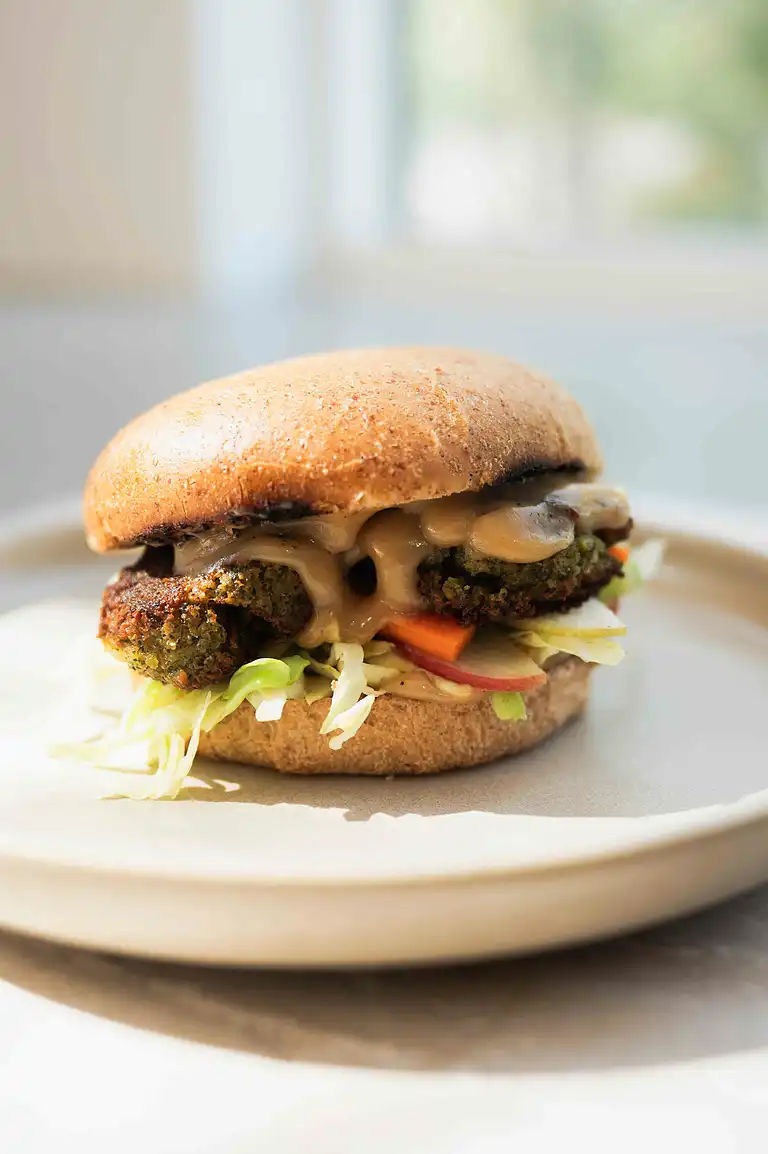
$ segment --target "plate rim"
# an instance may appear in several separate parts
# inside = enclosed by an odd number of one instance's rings
[[[112,863],[71,854],[54,855],[3,846],[0,833],[0,867],[19,865],[124,879],[154,879],[172,884],[192,882],[213,887],[237,885],[266,888],[318,889],[405,887],[479,882],[505,878],[532,878],[555,871],[576,870],[610,862],[642,857],[668,847],[714,837],[765,822],[768,817],[768,787],[732,801],[655,815],[610,818],[630,835],[620,844],[576,849],[567,856],[534,862],[448,867],[444,864],[432,872],[428,867],[407,874],[335,875],[290,876],[262,874],[228,868],[196,871],[188,866],[174,868],[173,862]],[[744,519],[721,509],[714,513],[699,506],[677,503],[646,495],[634,502],[637,529],[645,536],[659,534],[690,546],[698,543],[729,555],[740,554],[752,564],[768,564],[768,520]],[[0,549],[39,538],[48,531],[79,532],[78,503],[70,497],[8,517],[0,517]],[[629,827],[642,824],[642,834],[633,836]],[[597,823],[607,819],[594,817],[579,819]],[[566,817],[543,819],[549,821],[574,820]],[[676,818],[681,819],[668,829],[668,823]]]

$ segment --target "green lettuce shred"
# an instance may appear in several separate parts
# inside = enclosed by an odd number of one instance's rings
[[[524,698],[520,692],[491,692],[491,703],[495,714],[501,721],[526,721],[527,713]]]
[[[239,668],[228,682],[206,690],[185,690],[146,679],[133,694],[115,730],[98,739],[77,744],[52,746],[51,753],[109,769],[153,770],[148,780],[145,776],[119,796],[145,800],[173,799],[178,796],[192,767],[202,733],[208,733],[245,702],[252,706],[258,722],[279,721],[287,700],[302,699],[311,702],[330,696],[330,707],[321,727],[332,749],[338,749],[355,734],[367,718],[378,690],[368,683],[368,677],[378,685],[397,672],[365,662],[362,645],[337,644],[332,646],[327,661],[320,661],[303,652],[281,657],[261,657]]]
[[[613,578],[598,594],[600,600],[606,604],[610,604],[624,597],[635,593],[656,576],[662,564],[664,553],[664,542],[656,539],[652,539],[633,549],[624,566],[624,574]]]
[[[182,690],[163,683],[147,680],[142,683],[129,702],[115,731],[95,741],[51,748],[54,754],[108,768],[153,770],[151,777],[135,784],[121,796],[144,800],[171,799],[177,797],[192,766],[202,732],[208,732],[246,701],[253,707],[258,721],[275,721],[280,719],[286,701],[293,697],[303,697],[303,672],[309,662],[304,656],[296,655],[284,658],[260,658],[239,668],[228,683],[209,690]]]

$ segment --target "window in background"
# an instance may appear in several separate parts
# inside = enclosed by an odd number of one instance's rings
[[[324,175],[328,214],[320,281],[327,300],[338,300],[336,344],[449,343],[501,350],[560,379],[584,402],[606,448],[609,473],[633,488],[744,506],[765,505],[756,478],[764,453],[768,398],[765,375],[768,302],[768,0],[364,0],[327,0],[324,54],[331,99],[319,87],[314,106],[326,110],[325,131],[334,155]]]
[[[401,41],[408,99],[400,194],[404,231],[423,244],[481,246],[502,243],[519,249],[654,236],[670,241],[754,238],[768,234],[768,4],[761,0],[469,0],[408,0]]]

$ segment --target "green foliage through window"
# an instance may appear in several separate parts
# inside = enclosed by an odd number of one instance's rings
[[[631,222],[750,225],[768,221],[768,0],[409,0],[404,62],[411,101],[411,157],[427,143],[449,133],[482,134],[503,144],[506,135],[560,131],[561,148],[572,150],[575,161],[565,165],[565,179],[584,185],[572,191],[576,202],[618,203],[617,213]],[[634,139],[647,141],[649,177],[619,180],[616,148],[632,151]]]

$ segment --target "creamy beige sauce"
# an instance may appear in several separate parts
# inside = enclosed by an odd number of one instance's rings
[[[503,506],[475,518],[466,544],[475,552],[517,563],[528,563],[547,559],[570,545],[575,538],[575,518],[569,508],[552,502],[548,498],[540,504],[530,507]]]
[[[446,692],[441,686],[441,679],[435,679],[423,670],[414,670],[387,681],[384,686],[386,693],[391,696],[395,696],[413,700],[434,701],[444,705],[462,705],[486,697],[486,691],[469,686],[462,686],[462,693],[457,693],[453,690]]]
[[[399,509],[392,509],[380,513],[365,525],[359,542],[362,553],[373,560],[376,569],[377,587],[376,596],[381,598],[391,609],[401,613],[413,612],[421,604],[416,589],[416,573],[418,566],[436,551],[425,538],[418,516]]]
[[[626,495],[623,490],[599,484],[576,483],[551,493],[552,498],[571,505],[578,513],[578,525],[581,533],[592,533],[599,529],[609,529],[618,530],[624,527],[630,519],[630,506]]]
[[[347,553],[354,548],[363,526],[374,515],[375,509],[359,513],[322,515],[271,527],[269,531],[277,534],[308,539],[333,554]]]
[[[370,639],[394,616],[422,609],[417,573],[419,565],[438,549],[462,546],[476,553],[514,563],[529,563],[549,558],[572,544],[576,531],[593,532],[602,528],[622,528],[630,518],[629,507],[623,491],[596,484],[574,484],[545,495],[543,482],[536,487],[525,485],[473,494],[462,494],[379,511],[308,518],[294,522],[259,526],[234,534],[230,531],[207,534],[176,548],[176,573],[195,574],[215,564],[244,564],[254,560],[294,568],[304,585],[314,608],[313,618],[297,640],[307,647],[340,640],[364,642]],[[354,593],[344,575],[349,567],[365,556],[371,558],[376,570],[376,591],[365,597]],[[533,504],[524,503],[532,496],[540,498]]]
[[[286,566],[295,570],[300,578],[313,605],[313,617],[299,639],[302,644],[312,648],[326,641],[341,640],[340,623],[349,618],[349,600],[352,595],[347,585],[339,558],[315,543],[267,536],[262,534],[236,548],[231,557],[231,563],[243,563],[247,561],[257,561]]]
[[[448,548],[460,545],[466,542],[471,533],[473,525],[478,516],[478,500],[476,494],[461,494],[422,503],[419,509],[419,514],[421,531],[428,542],[439,548]]]

